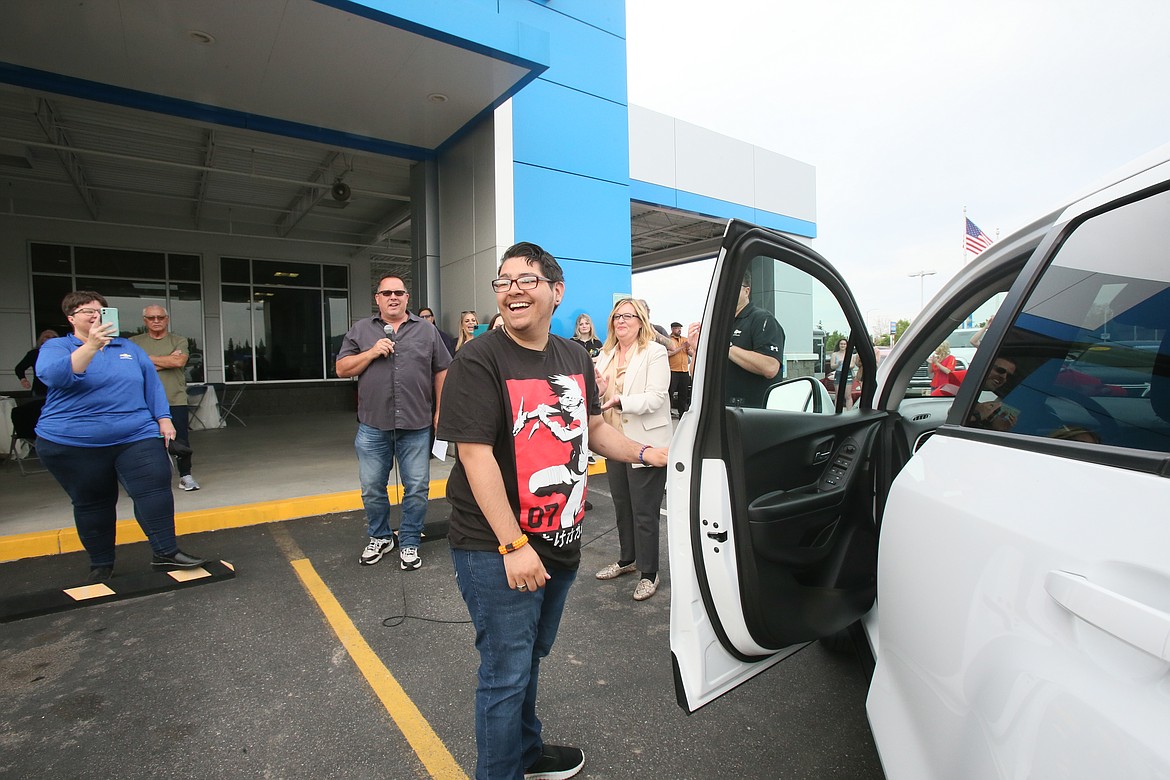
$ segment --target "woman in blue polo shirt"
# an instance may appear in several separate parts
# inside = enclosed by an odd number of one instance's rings
[[[207,561],[179,550],[176,539],[170,464],[165,450],[176,436],[166,395],[153,364],[141,348],[114,332],[114,324],[100,322],[101,308],[108,305],[103,296],[93,291],[74,291],[64,297],[61,308],[74,329],[71,335],[47,341],[40,349],[35,372],[48,389],[45,405],[36,427],[37,450],[43,464],[71,497],[78,536],[90,557],[90,582],[106,582],[111,578],[115,557],[116,508],[119,481],[133,500],[135,515],[154,552],[152,567],[158,570],[199,567]]]

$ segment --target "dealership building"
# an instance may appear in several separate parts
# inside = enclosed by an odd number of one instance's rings
[[[455,332],[460,311],[473,309],[484,322],[497,309],[490,285],[503,249],[518,240],[538,242],[556,256],[565,270],[567,294],[553,321],[554,332],[568,336],[582,311],[603,324],[615,294],[631,291],[631,272],[713,255],[727,218],[742,218],[805,240],[816,236],[815,169],[805,163],[628,103],[624,0],[256,0],[228,2],[9,0],[0,11],[0,395],[22,394],[12,368],[46,327],[65,332],[60,300],[71,289],[97,289],[121,310],[123,332],[133,332],[144,304],[161,303],[172,313],[172,329],[192,340],[191,380],[248,384],[243,413],[342,408],[354,402],[350,381],[335,378],[333,362],[345,330],[373,310],[371,282],[390,270],[406,280],[412,310],[432,306],[446,331]],[[804,326],[789,330],[789,350],[811,352]]]

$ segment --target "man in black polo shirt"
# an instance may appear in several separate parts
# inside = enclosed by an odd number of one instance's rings
[[[725,392],[728,405],[763,409],[765,393],[770,386],[781,379],[785,336],[783,329],[772,315],[750,303],[751,277],[745,273],[741,287],[729,346]]]

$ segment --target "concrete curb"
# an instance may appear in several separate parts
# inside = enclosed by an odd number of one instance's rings
[[[336,493],[301,497],[180,513],[175,514],[176,532],[179,536],[328,514],[363,510],[360,489]],[[0,537],[0,563],[30,558],[83,551],[76,529],[71,527]],[[145,541],[146,537],[134,518],[117,521],[116,544],[122,545]],[[447,479],[431,481],[429,489],[429,499],[445,499]],[[388,485],[390,502],[395,505],[401,501],[401,487]],[[605,473],[605,464],[602,459],[588,468],[589,475]]]

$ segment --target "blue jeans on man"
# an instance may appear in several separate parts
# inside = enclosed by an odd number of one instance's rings
[[[403,547],[417,547],[420,543],[426,512],[429,486],[430,427],[417,430],[382,430],[359,422],[354,446],[358,459],[362,499],[368,521],[368,534],[371,538],[390,539],[393,534],[390,524],[390,505],[387,492],[389,474],[397,459],[398,473],[403,489],[401,522],[398,534],[399,544]]]
[[[476,633],[475,645],[480,655],[476,700],[477,778],[522,778],[524,770],[542,757],[541,723],[535,714],[540,660],[549,654],[557,634],[566,600],[577,571],[555,569],[543,588],[522,592],[509,587],[502,556],[498,552],[451,549],[458,586],[468,608]]]

